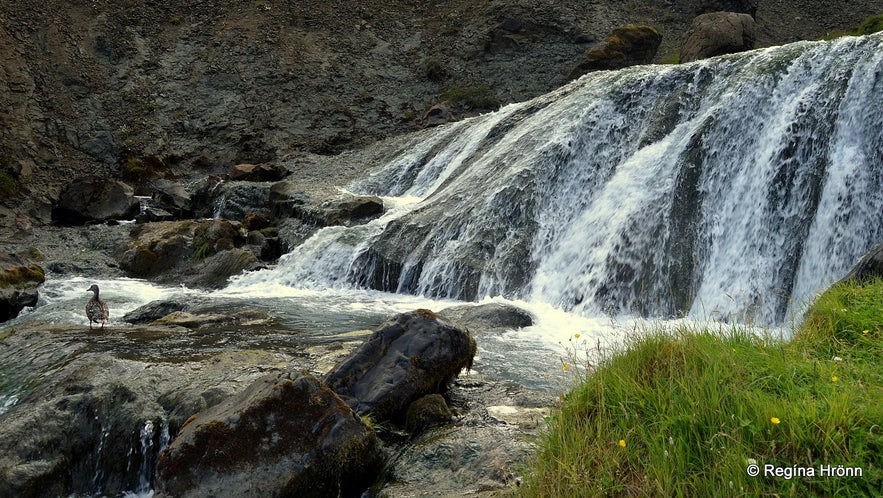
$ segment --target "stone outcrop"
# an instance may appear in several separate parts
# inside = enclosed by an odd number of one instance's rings
[[[113,219],[132,219],[138,213],[139,205],[134,196],[134,191],[132,187],[120,181],[97,176],[87,176],[75,180],[68,185],[61,194],[59,201],[53,212],[53,217],[57,223],[64,225],[78,225],[90,222],[98,222]]]
[[[845,278],[845,280],[853,280],[862,281],[877,278],[883,278],[883,243],[880,243],[868,250],[852,268]]]
[[[490,303],[479,305],[466,305],[447,308],[439,312],[439,317],[456,324],[466,324],[470,327],[489,330],[496,329],[513,329],[531,326],[534,322],[534,317],[528,312],[515,306],[507,304]]]
[[[268,181],[272,182],[279,181],[292,173],[280,165],[275,163],[252,164],[244,163],[233,166],[228,174],[230,180],[237,181],[249,181],[264,182]]]
[[[575,79],[591,71],[622,69],[629,66],[651,63],[656,54],[663,37],[654,27],[641,25],[629,25],[616,28],[598,45],[586,52],[581,61],[570,73],[569,79]]]
[[[37,287],[45,281],[45,273],[42,267],[33,263],[23,256],[14,254],[0,254],[0,322],[15,318],[25,306],[36,306],[38,298]]]
[[[149,278],[159,282],[182,284],[199,288],[216,288],[224,285],[229,277],[260,266],[259,256],[266,252],[271,256],[279,251],[272,251],[267,237],[262,238],[260,246],[250,246],[246,237],[240,230],[240,223],[224,220],[178,221],[147,223],[132,229],[132,240],[117,248],[115,256],[121,268],[130,276],[138,278]]]
[[[156,497],[239,496],[319,497],[324,496],[359,496],[378,478],[383,460],[378,441],[373,431],[337,396],[317,379],[306,373],[287,372],[263,377],[239,394],[199,414],[185,426],[159,458],[156,474]]]
[[[325,376],[324,383],[342,397],[361,415],[370,415],[376,420],[391,420],[402,422],[405,417],[405,412],[411,403],[424,395],[443,392],[451,381],[462,369],[470,367],[476,351],[476,345],[468,331],[456,327],[438,318],[436,314],[428,310],[418,310],[397,315],[386,322],[347,360],[336,367]]]
[[[726,12],[714,12],[697,16],[684,36],[680,51],[680,62],[684,63],[725,54],[741,52],[755,48],[757,38],[756,25],[751,15],[742,13]]]

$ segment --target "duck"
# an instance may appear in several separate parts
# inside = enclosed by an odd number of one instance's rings
[[[101,323],[102,330],[107,321],[109,314],[109,310],[107,304],[103,301],[99,299],[99,287],[94,284],[86,291],[89,292],[93,292],[93,297],[88,302],[85,307],[86,316],[89,320],[90,330],[93,328],[91,323]]]

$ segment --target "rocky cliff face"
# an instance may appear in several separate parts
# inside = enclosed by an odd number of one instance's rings
[[[733,2],[686,1],[618,2],[541,1],[509,0],[476,4],[462,0],[430,3],[407,0],[388,2],[318,2],[205,0],[200,2],[135,0],[123,3],[108,0],[4,1],[0,13],[0,200],[0,226],[30,227],[32,222],[48,222],[63,185],[72,178],[94,173],[137,180],[219,172],[238,162],[266,162],[296,151],[330,154],[418,128],[427,107],[444,100],[454,103],[456,118],[535,96],[560,85],[586,52],[619,25],[634,23],[652,25],[664,35],[657,61],[676,53],[680,37],[696,13],[733,8]],[[820,36],[833,29],[852,25],[883,8],[882,1],[783,2],[768,0],[755,3],[760,46]]]

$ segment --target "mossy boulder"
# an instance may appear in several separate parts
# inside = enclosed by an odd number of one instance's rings
[[[405,424],[406,429],[413,434],[419,433],[429,428],[450,422],[452,415],[451,411],[442,395],[438,394],[429,394],[418,399],[409,405],[406,413]]]
[[[159,458],[156,473],[156,497],[239,496],[315,497],[334,496],[359,496],[377,479],[383,464],[382,452],[375,434],[341,399],[314,377],[305,372],[288,372],[262,377],[239,394],[198,414],[186,424]]]
[[[409,405],[426,394],[441,394],[462,369],[470,367],[476,351],[476,344],[470,333],[443,320],[430,310],[417,310],[394,316],[380,327],[351,357],[330,371],[324,378],[324,383],[342,397],[361,415],[370,415],[376,420],[403,423]]]
[[[634,65],[647,64],[652,62],[662,40],[662,35],[652,26],[630,24],[625,26],[615,28],[602,42],[587,51],[582,59],[570,74],[569,79],[575,79],[589,72],[603,70],[615,70]]]

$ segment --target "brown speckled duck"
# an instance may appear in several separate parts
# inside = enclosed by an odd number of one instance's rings
[[[99,299],[99,287],[94,284],[86,291],[94,292],[93,296],[86,305],[85,309],[86,315],[89,320],[90,329],[92,329],[92,322],[101,323],[101,327],[102,329],[108,318],[109,314],[108,305]]]

